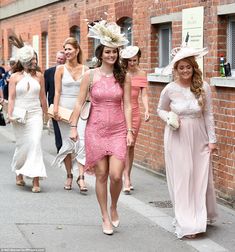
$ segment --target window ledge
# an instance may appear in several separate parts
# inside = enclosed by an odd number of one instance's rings
[[[172,81],[173,77],[172,79],[172,75],[164,75],[153,73],[151,73],[147,75],[147,80],[150,82],[168,83]]]
[[[214,77],[210,79],[210,83],[212,86],[225,87],[230,87],[235,88],[235,77]]]

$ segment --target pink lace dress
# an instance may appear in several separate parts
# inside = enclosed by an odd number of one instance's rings
[[[123,90],[121,86],[116,81],[114,77],[109,77],[103,76],[98,80],[94,79],[90,95],[92,104],[91,109],[90,116],[87,123],[85,134],[85,141],[86,161],[85,170],[90,173],[94,173],[94,167],[98,161],[102,159],[106,156],[114,155],[118,159],[125,163],[127,146],[126,141],[126,126],[123,108]]]

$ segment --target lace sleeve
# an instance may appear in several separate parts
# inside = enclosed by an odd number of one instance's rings
[[[168,92],[168,90],[167,85],[162,91],[160,97],[158,105],[157,112],[159,116],[162,120],[166,122],[167,120],[168,114],[170,110],[169,104],[170,106],[170,100]]]
[[[205,82],[204,82],[205,100],[205,104],[203,113],[204,117],[205,123],[206,128],[209,139],[209,143],[216,143],[217,139],[216,141],[215,126],[213,112],[212,102],[211,91],[210,86]]]

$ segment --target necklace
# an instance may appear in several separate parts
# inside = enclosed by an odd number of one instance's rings
[[[101,70],[101,66],[99,69],[101,75],[107,77],[112,77],[113,76],[113,72],[111,73],[106,73]]]

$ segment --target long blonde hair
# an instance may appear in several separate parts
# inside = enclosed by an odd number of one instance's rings
[[[174,66],[174,70],[177,70],[178,66],[180,61],[184,61],[191,65],[193,69],[192,84],[191,82],[190,89],[191,91],[195,96],[198,101],[198,104],[202,107],[204,107],[205,93],[203,87],[202,73],[194,56],[193,56],[182,59],[176,62]]]

